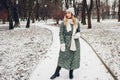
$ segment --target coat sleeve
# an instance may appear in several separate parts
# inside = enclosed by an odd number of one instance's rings
[[[65,43],[64,38],[64,23],[62,22],[60,26],[60,30],[59,34],[60,38],[60,44],[64,44]]]
[[[78,25],[77,32],[80,32],[80,23],[78,21]]]

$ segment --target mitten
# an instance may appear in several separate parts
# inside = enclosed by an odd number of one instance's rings
[[[60,50],[63,52],[65,52],[65,44],[61,44],[60,46]]]
[[[74,35],[74,39],[76,39],[80,38],[80,33],[78,32]]]

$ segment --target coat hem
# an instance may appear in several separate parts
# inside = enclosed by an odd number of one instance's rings
[[[57,65],[60,66],[60,67],[65,69],[68,70],[75,70],[80,68],[80,66],[75,68],[67,68],[59,64]]]

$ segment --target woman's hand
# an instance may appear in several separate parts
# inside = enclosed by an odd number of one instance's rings
[[[76,39],[80,38],[81,34],[80,36],[80,32],[78,32],[74,35],[74,39]]]
[[[60,45],[60,50],[63,52],[65,52],[65,44],[64,43]]]

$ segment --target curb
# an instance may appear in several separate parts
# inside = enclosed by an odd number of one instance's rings
[[[116,76],[114,74],[109,68],[99,55],[97,53],[95,50],[87,40],[82,37],[80,38],[83,39],[92,49],[95,53],[96,55],[102,63],[104,66],[108,71],[113,78],[114,80],[118,80]]]

